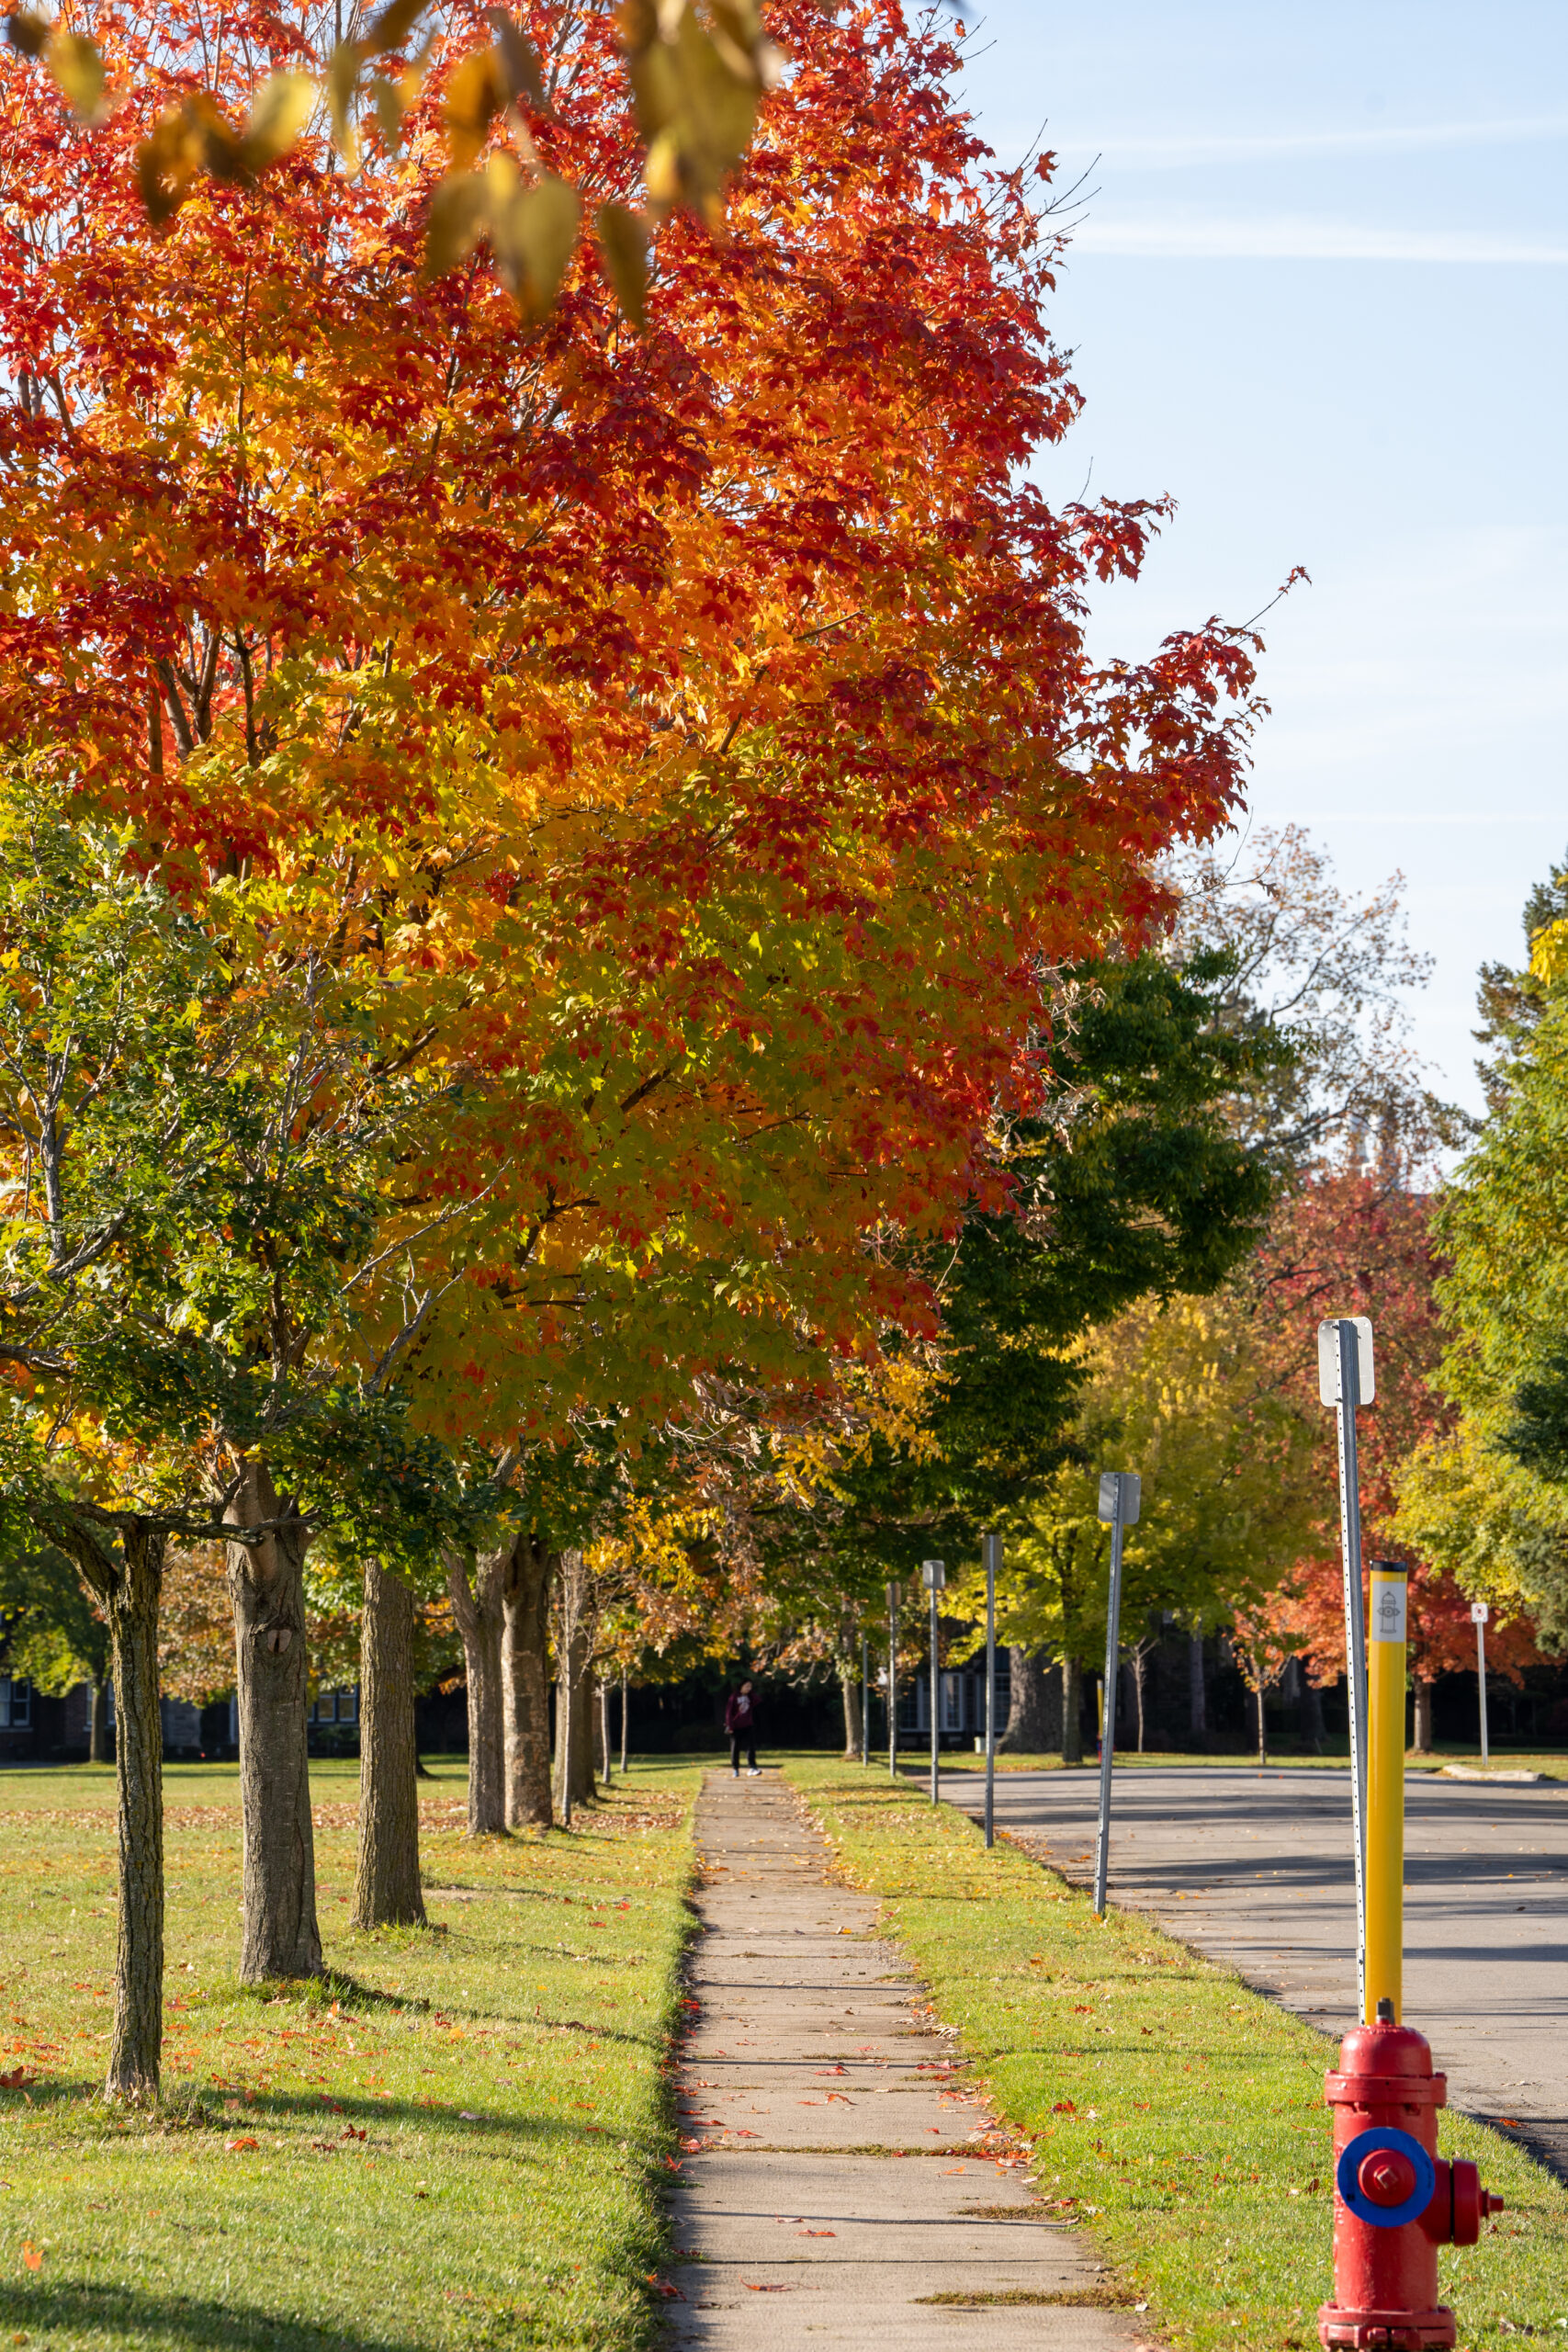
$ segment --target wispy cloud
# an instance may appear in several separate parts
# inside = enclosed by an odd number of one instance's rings
[[[1424,150],[1496,146],[1568,138],[1568,114],[1503,120],[1288,130],[1247,134],[1149,138],[1110,132],[1100,138],[1048,133],[1046,142],[1072,157],[1093,153],[1115,163],[1145,169],[1176,169],[1213,163],[1262,161],[1321,155],[1395,153]]]
[[[1071,252],[1145,258],[1348,261],[1435,264],[1562,266],[1568,263],[1568,244],[1461,230],[1394,229],[1293,216],[1209,217],[1160,213],[1100,217],[1091,213],[1072,232]]]

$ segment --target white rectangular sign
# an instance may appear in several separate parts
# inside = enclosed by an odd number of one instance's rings
[[[1320,1322],[1317,1334],[1320,1402],[1328,1408],[1339,1404],[1339,1317]],[[1371,1404],[1375,1398],[1372,1326],[1369,1317],[1342,1318],[1353,1322],[1357,1336],[1359,1404]]]
[[[1489,1604],[1483,1601],[1472,1602],[1470,1613],[1472,1622],[1478,1624],[1486,1624],[1489,1621]]]
[[[1407,1593],[1405,1577],[1382,1577],[1374,1573],[1371,1579],[1369,1637],[1371,1642],[1405,1643]]]

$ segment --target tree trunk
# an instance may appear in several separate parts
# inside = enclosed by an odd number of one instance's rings
[[[558,1559],[534,1536],[525,1534],[517,1540],[503,1577],[502,1702],[503,1706],[504,1826],[549,1827],[552,1820],[548,1696],[548,1645],[550,1591]]]
[[[621,1679],[620,1749],[620,1770],[624,1780],[627,1768],[628,1713],[628,1679],[624,1670]]]
[[[1300,1715],[1303,1752],[1315,1756],[1323,1753],[1324,1725],[1321,1691],[1303,1669]]]
[[[1195,1747],[1206,1747],[1207,1736],[1205,1662],[1203,1635],[1195,1632],[1190,1638],[1189,1661],[1190,1730]]]
[[[1414,1683],[1414,1729],[1413,1745],[1414,1752],[1423,1755],[1430,1754],[1432,1743],[1433,1684],[1430,1680],[1416,1679]]]
[[[600,1777],[606,1785],[612,1778],[609,1708],[609,1686],[607,1680],[601,1679],[597,1684],[597,1703],[601,1767]]]
[[[505,1737],[502,1650],[505,1622],[504,1586],[518,1539],[479,1555],[447,1554],[448,1589],[465,1654],[468,1740],[468,1835],[474,1837],[505,1834],[506,1822]]]
[[[1058,1710],[1059,1686],[1055,1677],[1049,1674],[1044,1655],[1015,1645],[1010,1647],[1010,1708],[1008,1721],[998,1740],[998,1749],[1010,1753],[1049,1754],[1060,1744],[1061,1726]]]
[[[107,1594],[115,1693],[119,1906],[115,1979],[115,2007],[105,2095],[109,2098],[156,2098],[160,2084],[164,1983],[164,1888],[163,1747],[158,1662],[158,1623],[166,1534],[135,1521],[122,1529],[121,1563]]]
[[[420,1878],[413,1674],[414,1595],[406,1581],[372,1560],[365,1563],[360,1676],[360,1801],[353,1923],[359,1929],[426,1923]]]
[[[1077,1659],[1065,1657],[1061,1663],[1062,1718],[1061,1734],[1061,1753],[1064,1766],[1077,1766],[1083,1763],[1082,1699],[1083,1693],[1082,1669]]]
[[[586,1573],[581,1552],[568,1551],[561,1557],[560,1605],[557,1644],[557,1700],[552,1790],[557,1816],[565,1824],[572,1807],[589,1801],[593,1794],[590,1657],[591,1636],[584,1587]]]
[[[850,1661],[840,1659],[838,1668],[841,1688],[844,1729],[844,1761],[859,1762],[861,1756],[862,1733],[861,1726],[861,1692],[858,1668]]]
[[[100,1677],[90,1683],[89,1726],[89,1762],[105,1765],[111,1760],[109,1751],[108,1702],[109,1683]]]
[[[1260,1679],[1254,1692],[1256,1710],[1258,1759],[1259,1766],[1267,1766],[1268,1755],[1265,1691]]]
[[[323,1973],[316,1905],[307,1741],[308,1666],[304,1636],[303,1569],[310,1534],[295,1510],[281,1504],[265,1463],[252,1459],[226,1518],[240,1527],[283,1520],[285,1523],[249,1544],[228,1544],[228,1579],[235,1622],[243,1841],[243,1932],[238,1976],[243,1984],[315,1977]]]
[[[1144,1646],[1141,1643],[1132,1655],[1131,1667],[1134,1693],[1136,1729],[1136,1753],[1145,1753],[1145,1689],[1147,1659]]]
[[[115,1700],[118,1892],[115,2004],[105,2090],[106,2098],[155,2098],[160,2086],[164,1982],[164,1888],[163,1742],[157,1651],[166,1532],[130,1513],[117,1517],[118,1549],[112,1549],[103,1525],[79,1520],[66,1505],[49,1521],[48,1532],[76,1566],[83,1582],[107,1616]]]

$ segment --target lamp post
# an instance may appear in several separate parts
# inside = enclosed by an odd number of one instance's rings
[[[1106,1904],[1116,1690],[1119,1664],[1119,1623],[1123,1531],[1139,1521],[1141,1503],[1141,1481],[1138,1474],[1108,1472],[1100,1476],[1097,1516],[1110,1521],[1111,1532],[1100,1758],[1100,1807],[1095,1872],[1094,1913],[1102,1918]]]
[[[938,1597],[946,1585],[945,1566],[940,1559],[928,1559],[922,1563],[922,1577],[930,1596],[931,1752],[931,1802],[934,1807],[939,1803],[939,1732]]]
[[[901,1588],[897,1582],[889,1582],[886,1589],[888,1615],[887,1724],[888,1736],[888,1766],[890,1779],[897,1779],[897,1666],[898,1633],[898,1613]]]
[[[986,1773],[984,1824],[985,1843],[988,1850],[994,1846],[995,1707],[996,1666],[995,1648],[995,1603],[997,1573],[1001,1562],[1002,1540],[998,1533],[989,1532],[984,1540],[987,1594],[986,1606],[986,1713],[985,1716]]]
[[[1351,1762],[1351,1788],[1357,1892],[1359,2013],[1366,2014],[1367,1749],[1367,1657],[1356,1418],[1357,1408],[1375,1399],[1372,1329],[1369,1317],[1329,1318],[1318,1326],[1319,1399],[1337,1412]]]

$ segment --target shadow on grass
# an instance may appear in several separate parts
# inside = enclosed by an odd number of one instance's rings
[[[18,2331],[12,2340],[39,2339],[51,2328],[76,2335],[96,2328],[113,2345],[170,2341],[198,2347],[225,2347],[225,2352],[321,2352],[323,2346],[338,2347],[340,2352],[428,2352],[428,2339],[417,2340],[378,2330],[368,2335],[333,2324],[296,2319],[250,2306],[173,2295],[158,2296],[118,2284],[99,2286],[62,2281],[45,2283],[0,2283],[0,2326]]]

